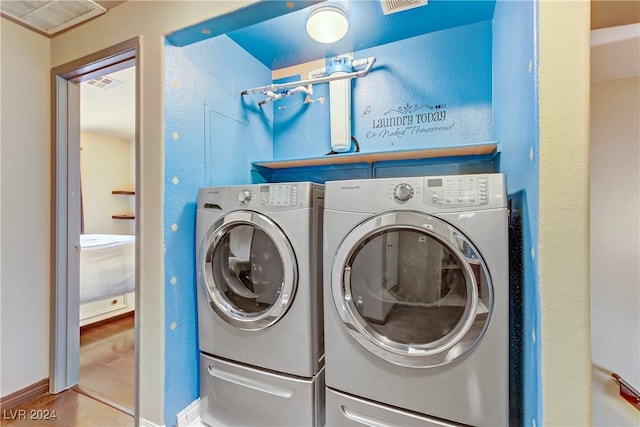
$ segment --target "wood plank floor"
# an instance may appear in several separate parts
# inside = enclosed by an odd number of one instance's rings
[[[80,340],[80,381],[77,390],[83,393],[102,401],[133,415],[135,386],[135,344],[134,317],[132,314],[95,326],[84,327],[81,331]]]
[[[25,405],[9,410],[4,410],[0,422],[1,426],[22,427],[103,427],[128,427],[134,425],[134,420],[132,416],[76,391],[71,389],[55,395],[47,394]]]
[[[43,426],[68,427],[86,426],[97,427],[133,427],[135,351],[134,315],[129,315],[102,324],[85,327],[81,330],[80,341],[80,384],[74,388],[55,395],[47,394],[29,403],[13,409],[3,411],[0,418],[0,425],[16,427],[22,426],[35,427]]]

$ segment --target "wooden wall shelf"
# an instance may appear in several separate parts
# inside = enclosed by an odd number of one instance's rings
[[[440,148],[430,148],[426,149],[363,153],[351,153],[330,155],[314,158],[283,160],[259,161],[252,163],[256,166],[271,169],[318,166],[341,165],[356,163],[373,163],[385,161],[393,161],[427,159],[451,157],[463,157],[472,156],[491,155],[496,153],[498,144],[494,142],[488,143]]]
[[[498,171],[500,154],[498,141],[457,146],[368,153],[350,153],[331,155],[313,158],[282,160],[258,161],[252,163],[252,183],[270,182],[309,181],[320,183],[336,180],[377,178],[386,177],[459,174],[464,173],[490,173]]]
[[[123,220],[134,220],[135,218],[135,216],[134,215],[122,214],[120,215],[112,215],[112,219]]]
[[[131,214],[114,214],[116,215],[112,215],[112,219],[121,220],[134,220],[135,216]],[[112,190],[112,194],[115,195],[135,196],[135,191],[131,190]]]

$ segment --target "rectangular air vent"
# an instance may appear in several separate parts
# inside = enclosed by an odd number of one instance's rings
[[[24,25],[47,35],[52,35],[60,31],[104,13],[106,9],[91,0],[65,0],[31,1],[4,0],[0,2],[2,14]]]
[[[400,12],[414,8],[422,6],[426,6],[428,4],[428,0],[381,0],[382,7],[384,15],[387,15]]]
[[[124,83],[111,77],[103,76],[88,81],[85,83],[101,89],[106,91],[110,91],[117,87],[122,85]]]

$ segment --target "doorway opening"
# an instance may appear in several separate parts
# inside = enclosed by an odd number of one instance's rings
[[[84,81],[80,85],[80,169],[81,213],[80,256],[80,324],[79,383],[76,390],[133,414],[134,401],[135,303],[135,66],[123,69]]]
[[[52,191],[53,234],[52,239],[52,310],[50,392],[55,393],[71,388],[132,415],[137,414],[138,402],[138,327],[136,321],[139,256],[136,189],[139,175],[138,110],[137,57],[139,48],[137,38],[52,69],[53,104]]]

